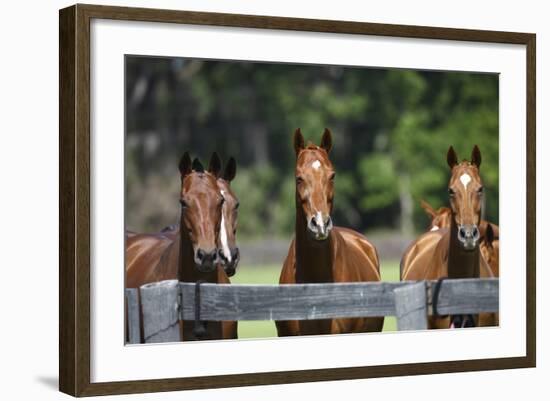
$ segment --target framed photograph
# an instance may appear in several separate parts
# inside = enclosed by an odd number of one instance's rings
[[[87,5],[77,5],[60,10],[60,391],[75,396],[86,396],[532,367],[536,364],[535,187],[536,39],[535,34]]]

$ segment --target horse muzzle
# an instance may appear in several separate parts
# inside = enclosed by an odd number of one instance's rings
[[[458,226],[458,233],[457,237],[464,250],[469,251],[473,251],[479,245],[480,233],[477,225],[464,224]]]
[[[218,253],[216,249],[208,252],[200,248],[196,250],[194,258],[196,268],[199,272],[204,273],[210,273],[214,271],[220,261],[219,258]]]
[[[235,247],[230,249],[230,257],[229,259],[221,249],[218,251],[218,255],[222,265],[223,265],[224,270],[228,277],[232,277],[236,272],[238,264],[240,260],[240,255],[239,248]]]
[[[307,229],[310,235],[314,240],[319,241],[323,241],[328,238],[333,227],[333,224],[330,216],[328,215],[324,218],[321,217],[321,213],[316,213],[318,214],[309,219]]]

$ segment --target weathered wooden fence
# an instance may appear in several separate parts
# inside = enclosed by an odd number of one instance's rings
[[[377,282],[269,285],[200,284],[200,320],[209,321],[236,320],[300,320],[357,317],[396,316],[398,330],[419,330],[427,328],[427,317],[433,313],[432,296],[436,283],[432,281],[413,282]],[[127,321],[129,343],[150,343],[179,341],[179,320],[195,320],[197,293],[196,283],[185,283],[170,280],[145,285],[138,289],[126,289]],[[485,312],[499,312],[499,279],[456,279],[441,281],[437,298],[437,311],[440,315],[455,314],[475,314]],[[143,342],[139,325],[143,324]]]

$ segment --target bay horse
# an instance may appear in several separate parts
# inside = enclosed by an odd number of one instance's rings
[[[229,278],[224,270],[218,246],[222,222],[222,210],[225,200],[218,186],[217,178],[220,174],[221,162],[217,154],[213,154],[207,172],[197,160],[192,163],[189,154],[185,153],[180,160],[179,167],[181,182],[180,198],[181,212],[179,230],[149,235],[145,239],[142,234],[127,239],[126,266],[126,288],[133,288],[152,282],[173,279],[184,282],[205,282],[230,284]],[[198,338],[194,332],[194,321],[180,321],[181,340],[237,338],[237,322],[205,322],[205,333]],[[142,249],[138,245],[144,241],[150,243]]]
[[[296,215],[295,236],[292,241],[280,275],[280,284],[310,283],[332,283],[374,281],[380,281],[379,259],[375,247],[362,235],[350,229],[334,226],[330,215],[333,209],[335,169],[328,156],[332,146],[332,136],[329,130],[325,129],[319,147],[310,143],[306,146],[300,128],[294,132],[294,148],[296,156],[296,165],[295,169],[296,185],[295,197]],[[278,336],[352,333],[382,331],[384,317],[360,318],[284,321],[276,321]]]
[[[487,278],[495,276],[480,252],[480,232],[481,208],[483,193],[483,184],[480,174],[481,154],[477,145],[472,149],[471,160],[458,163],[456,154],[452,146],[448,149],[447,162],[451,170],[451,176],[448,186],[448,190],[451,213],[450,227],[437,229],[423,234],[406,249],[401,261],[401,280],[437,280],[443,278]],[[428,328],[445,328],[498,325],[498,314],[490,313],[484,313],[477,316],[458,315],[447,317],[430,316],[428,320]]]
[[[480,252],[490,267],[495,277],[499,277],[499,226],[482,219],[479,225],[480,237]],[[421,206],[431,218],[429,230],[434,231],[443,228],[450,228],[451,224],[452,212],[449,207],[441,207],[436,210],[429,204],[425,201],[421,199]]]
[[[240,252],[237,244],[236,237],[238,217],[238,211],[240,204],[239,200],[231,187],[231,183],[236,175],[236,160],[232,157],[230,157],[223,172],[216,174],[216,183],[224,200],[222,208],[222,218],[218,246],[218,251],[222,266],[228,277],[232,277],[236,272],[237,267],[240,260]],[[179,231],[179,224],[172,224],[161,229],[159,233],[149,234],[144,235],[155,237],[162,241],[165,238],[173,240]],[[126,229],[126,236],[130,237],[136,234]],[[217,157],[215,151],[212,157]],[[207,173],[212,173],[210,167]],[[193,161],[198,164],[198,159]]]

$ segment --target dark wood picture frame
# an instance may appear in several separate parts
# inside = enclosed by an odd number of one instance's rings
[[[59,16],[60,38],[60,69],[59,73],[60,91],[59,115],[60,129],[60,191],[59,216],[60,220],[59,353],[59,387],[61,391],[74,396],[85,396],[241,386],[397,376],[532,367],[536,365],[536,273],[535,269],[536,213],[535,163],[536,77],[536,34],[395,25],[244,15],[86,5],[75,5],[61,10]],[[526,139],[527,143],[526,288],[526,356],[520,357],[356,367],[257,373],[131,381],[90,383],[90,46],[90,21],[95,18],[102,19],[157,22],[252,28],[258,28],[333,33],[517,44],[526,45],[527,99]]]

